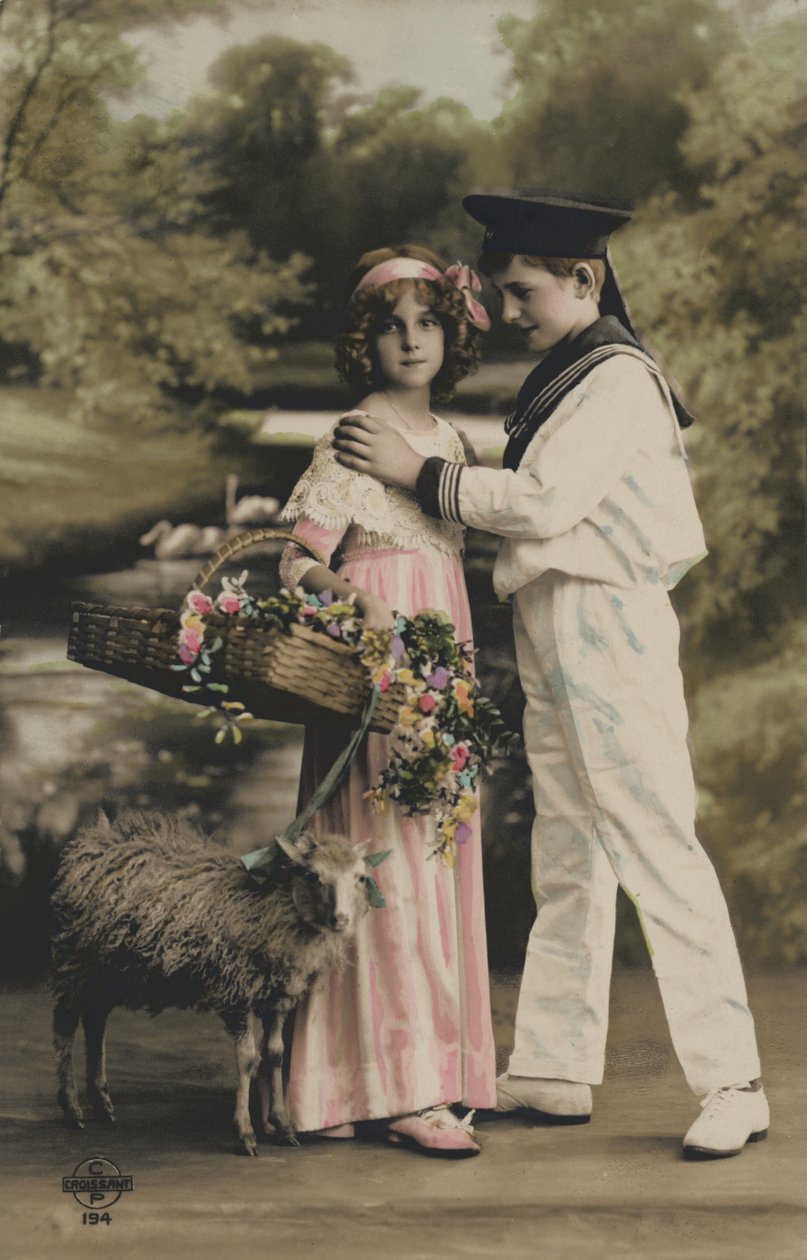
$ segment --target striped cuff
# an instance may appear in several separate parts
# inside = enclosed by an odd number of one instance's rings
[[[438,457],[431,457],[425,461],[416,485],[416,493],[421,506],[428,515],[438,518],[462,524],[459,508],[459,493],[460,475],[464,467],[461,463],[450,462]]]

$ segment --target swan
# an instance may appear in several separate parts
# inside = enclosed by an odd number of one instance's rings
[[[184,523],[174,526],[167,518],[159,521],[146,533],[139,537],[140,544],[144,546],[154,545],[154,554],[156,559],[163,560],[211,554],[231,536],[231,531],[212,526],[203,527],[190,523]]]
[[[247,495],[238,500],[236,498],[239,481],[238,475],[233,473],[226,477],[225,508],[227,524],[233,526],[256,525],[271,523],[275,520],[280,506],[279,499],[254,495]]]

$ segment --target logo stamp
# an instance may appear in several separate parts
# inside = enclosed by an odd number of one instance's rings
[[[62,1182],[63,1193],[72,1193],[77,1203],[95,1213],[104,1213],[118,1201],[123,1193],[134,1191],[134,1178],[130,1175],[123,1175],[115,1163],[103,1156],[92,1156],[78,1164],[72,1176],[63,1177]]]

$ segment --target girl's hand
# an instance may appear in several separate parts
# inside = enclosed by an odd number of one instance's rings
[[[386,484],[409,490],[414,489],[425,459],[416,453],[401,434],[383,421],[371,416],[352,416],[343,418],[335,430],[333,442],[338,462],[347,467],[374,477]]]
[[[355,602],[357,609],[361,613],[365,628],[376,630],[391,630],[395,628],[396,619],[392,609],[380,598],[367,592],[362,592],[356,596]]]

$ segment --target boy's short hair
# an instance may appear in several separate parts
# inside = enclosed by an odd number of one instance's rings
[[[542,268],[556,276],[573,276],[576,267],[582,263],[586,263],[591,268],[595,282],[593,297],[599,299],[606,276],[606,265],[603,258],[572,258],[548,256],[537,256],[499,251],[485,251],[478,259],[478,269],[488,277],[505,271],[515,258],[520,258],[528,265]]]
[[[449,401],[457,381],[477,370],[482,339],[476,328],[469,322],[464,297],[453,283],[418,279],[393,281],[364,290],[348,307],[344,326],[335,343],[335,364],[338,375],[354,395],[359,396],[373,386],[375,372],[372,345],[377,326],[392,310],[408,287],[413,287],[419,300],[437,313],[443,327],[445,338],[444,363],[432,382],[432,397],[437,402]],[[396,257],[412,258],[429,264],[442,272],[446,267],[445,261],[427,247],[405,244],[371,251],[362,256],[349,279],[347,292],[352,293],[362,276],[377,265]]]

